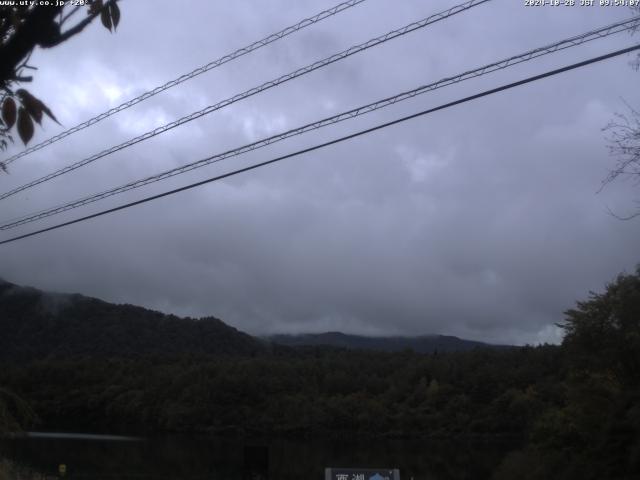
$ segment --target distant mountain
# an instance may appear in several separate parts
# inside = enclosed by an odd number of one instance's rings
[[[350,349],[371,350],[393,352],[409,349],[419,353],[466,351],[477,348],[498,347],[490,344],[474,341],[461,339],[454,336],[436,335],[428,335],[413,337],[392,336],[388,337],[375,337],[350,335],[339,332],[329,332],[317,334],[285,335],[274,335],[266,338],[273,343],[292,347],[305,346],[327,346]]]
[[[48,358],[64,358],[85,356],[100,357],[133,357],[147,355],[174,355],[185,354],[208,355],[253,355],[267,350],[263,342],[239,331],[212,317],[198,319],[182,318],[130,305],[118,305],[76,294],[47,293],[36,289],[14,285],[5,281],[0,281],[0,361],[23,361]]]

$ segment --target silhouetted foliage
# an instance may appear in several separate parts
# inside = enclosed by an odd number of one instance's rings
[[[562,326],[566,333],[563,344],[571,354],[574,367],[603,375],[620,384],[636,387],[640,381],[640,265],[635,274],[618,276],[615,282],[607,286],[605,293],[599,294],[592,292],[590,300],[577,303],[577,308],[566,311],[566,319]]]
[[[34,122],[40,124],[44,114],[57,123],[57,120],[52,111],[39,99],[23,88],[15,89],[16,85],[33,81],[31,75],[26,75],[25,71],[37,69],[29,64],[30,57],[35,47],[51,48],[61,44],[83,31],[95,18],[100,17],[102,24],[110,31],[114,31],[120,20],[120,11],[116,0],[90,0],[74,5],[70,2],[15,2],[11,5],[0,6],[0,133],[0,150],[7,149],[8,142],[13,142],[11,131],[15,127],[20,138],[25,145],[30,141],[34,133]],[[77,21],[72,20],[81,10],[86,12],[85,18]],[[6,166],[0,161],[0,168],[6,171]]]
[[[546,408],[533,424],[528,448],[518,454],[521,461],[512,461],[508,474],[524,479],[553,478],[567,479],[638,478],[640,469],[640,266],[635,274],[621,275],[600,294],[592,293],[589,300],[578,302],[576,308],[567,311],[565,321],[562,325],[566,333],[562,346],[565,372],[559,385],[561,389],[560,401],[553,407]],[[526,467],[535,464],[535,468]]]

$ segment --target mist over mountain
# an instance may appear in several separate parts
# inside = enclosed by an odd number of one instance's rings
[[[252,355],[266,351],[264,343],[227,325],[217,318],[209,317],[198,319],[182,318],[130,305],[118,305],[77,294],[65,294],[44,292],[30,287],[22,287],[3,281],[0,285],[0,361],[24,361],[51,358],[88,357],[130,357],[150,355]]]

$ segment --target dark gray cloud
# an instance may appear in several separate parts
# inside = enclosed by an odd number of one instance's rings
[[[373,334],[445,333],[487,341],[520,343],[559,340],[556,326],[564,310],[639,261],[640,222],[621,222],[608,215],[607,207],[625,214],[639,193],[635,185],[620,183],[595,194],[611,163],[601,129],[625,103],[639,104],[638,74],[628,67],[627,56],[434,114],[343,144],[120,213],[5,246],[0,251],[0,274],[8,280],[51,290],[76,292],[192,316],[215,315],[249,333],[300,332],[332,330]],[[627,8],[575,7],[525,8],[522,2],[496,1],[283,85],[1,203],[3,219],[36,210],[228,149],[277,132],[626,17]],[[97,25],[64,46],[33,55],[39,69],[32,91],[45,99],[67,127],[332,4],[328,1],[172,2],[124,2],[121,29],[113,36]],[[5,190],[354,44],[435,12],[431,2],[370,0],[363,5],[175,88],[66,140],[14,163],[11,174],[0,179]],[[623,34],[425,95],[385,110],[91,206],[90,212],[316,143],[504,83],[631,44],[634,39]],[[36,142],[60,130],[49,123]],[[55,219],[74,218],[81,210]],[[437,2],[441,9],[455,2]]]

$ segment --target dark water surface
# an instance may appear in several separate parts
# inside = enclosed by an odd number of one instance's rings
[[[56,474],[59,464],[66,464],[68,479],[182,479],[241,480],[246,466],[247,452],[263,452],[268,459],[269,480],[324,480],[324,467],[380,467],[399,468],[402,480],[488,479],[509,451],[515,446],[507,442],[451,441],[407,441],[373,440],[361,441],[351,438],[336,440],[232,440],[221,438],[181,436],[141,438],[92,435],[49,434],[33,434],[25,438],[0,439],[0,456],[43,473]]]

